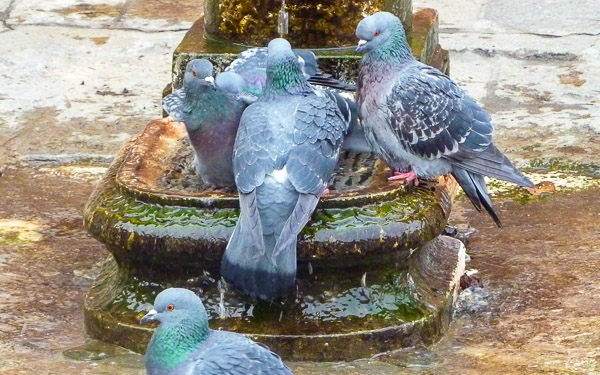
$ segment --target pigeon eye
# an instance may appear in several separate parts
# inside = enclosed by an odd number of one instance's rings
[[[167,310],[169,311],[173,311],[174,309],[174,305],[170,304],[171,305],[167,305]]]
[[[376,31],[374,34],[375,37],[380,35],[380,31]]]
[[[192,70],[192,75],[195,77],[197,77],[197,72],[194,70]]]

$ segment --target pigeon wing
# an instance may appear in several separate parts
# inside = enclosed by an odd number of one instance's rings
[[[387,99],[387,105],[392,113],[391,122],[405,148],[417,155],[430,160],[441,158],[458,167],[477,174],[490,176],[525,186],[532,186],[531,182],[515,168],[512,164],[492,143],[493,126],[489,114],[448,77],[436,69],[422,64],[416,64],[402,72]]]
[[[318,95],[310,95],[304,98],[296,107],[294,115],[295,120],[293,138],[295,145],[289,153],[286,167],[292,183],[298,192],[320,196],[330,178],[337,163],[342,142],[349,125],[349,117],[344,117],[336,104],[334,94],[326,91],[317,90]]]
[[[185,108],[185,93],[184,89],[179,89],[174,92],[170,94],[163,98],[163,108],[169,115],[172,118],[176,121],[183,122],[185,121],[184,106]]]
[[[270,113],[268,104],[261,102],[256,102],[248,107],[244,112],[241,118],[235,143],[233,158],[235,178],[238,189],[241,193],[249,193],[262,184],[266,175],[276,169],[280,169],[286,146],[289,142],[283,138],[277,139],[272,127],[264,125],[272,121],[278,121],[277,117]]]
[[[475,155],[486,150],[491,143],[493,128],[489,115],[472,99],[449,78],[437,70],[422,64],[418,64],[404,70],[398,77],[387,99],[387,105],[392,113],[391,124],[406,149],[419,156],[430,160],[448,157],[455,154],[463,152],[467,154]]]
[[[236,375],[259,374],[287,375],[292,374],[290,369],[284,365],[279,356],[264,347],[257,344],[249,340],[236,340],[220,344],[204,351],[191,360],[190,364],[176,375]]]

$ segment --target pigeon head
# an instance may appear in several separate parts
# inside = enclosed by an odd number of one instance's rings
[[[193,318],[208,328],[208,316],[200,298],[196,294],[189,290],[180,288],[169,288],[158,294],[155,300],[154,308],[141,319],[141,323],[146,323],[152,321],[158,321],[163,325],[176,325],[187,319]]]
[[[292,50],[291,46],[287,40],[281,38],[277,38],[269,42],[268,46],[267,69],[267,78],[265,94],[282,93],[297,93],[309,90],[311,89],[302,71],[300,62]]]
[[[237,94],[241,93],[246,88],[247,84],[244,78],[239,74],[231,71],[227,71],[218,74],[215,79],[215,85],[220,89],[226,92]]]
[[[194,59],[189,62],[186,66],[186,70],[184,76],[184,86],[188,87],[194,85],[213,85],[214,80],[212,76],[213,72],[213,66],[211,62],[205,59]]]
[[[406,42],[406,36],[401,22],[398,17],[388,12],[378,12],[365,18],[359,22],[356,31],[356,35],[360,40],[355,52],[368,52],[389,44],[388,41],[393,41],[399,38]]]

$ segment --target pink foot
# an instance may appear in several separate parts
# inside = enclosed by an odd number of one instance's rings
[[[414,181],[414,185],[417,186],[419,185],[419,182],[414,171],[411,171],[407,173],[396,172],[395,171],[393,176],[388,178],[388,181],[392,181],[403,180],[407,182],[407,183],[413,181]]]
[[[322,194],[322,196],[323,196],[331,194],[330,190],[327,188],[325,188]]]

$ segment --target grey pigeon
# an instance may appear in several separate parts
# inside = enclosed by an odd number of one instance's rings
[[[289,44],[285,39],[274,39],[268,45],[267,77],[266,86],[260,98],[246,109],[241,119],[234,148],[234,169],[241,210],[239,219],[225,251],[221,267],[221,275],[239,289],[254,297],[270,300],[290,294],[294,290],[296,270],[296,250],[297,236],[310,218],[336,166],[348,122],[343,117],[331,92],[316,89],[309,85]]]
[[[490,116],[469,96],[447,76],[434,68],[418,62],[413,56],[400,20],[390,13],[380,12],[364,18],[358,25],[356,35],[360,39],[356,52],[365,52],[359,67],[357,103],[366,138],[376,154],[394,169],[404,169],[408,163],[412,168],[410,175],[428,178],[451,173],[479,212],[482,205],[500,228],[501,223],[488,194],[484,176],[489,176],[531,188],[533,183],[519,172],[503,154],[492,143],[493,128]]]
[[[211,63],[204,59],[194,59],[187,64],[182,88],[164,98],[163,103],[164,109],[173,119],[185,123],[190,142],[195,152],[195,159],[194,163],[198,173],[206,184],[219,188],[233,188],[235,184],[233,172],[232,159],[233,146],[240,118],[248,103],[240,96],[241,89],[234,89],[239,82],[230,76],[221,77],[220,82],[225,88],[221,88],[215,84],[212,76],[213,68]]]
[[[372,152],[364,137],[364,133],[361,126],[358,122],[358,117],[356,103],[349,97],[341,94],[345,91],[351,91],[353,95],[357,86],[342,82],[320,71],[315,54],[311,50],[293,49],[294,54],[297,58],[304,76],[310,83],[331,89],[337,104],[345,119],[350,122],[348,133],[344,139],[343,148],[350,151],[366,153]],[[230,81],[237,81],[237,86],[242,88],[242,97],[247,98],[261,95],[266,84],[267,54],[267,48],[258,47],[249,49],[239,54],[237,58],[225,69],[225,73],[218,74],[216,80],[217,86],[223,86],[220,82],[220,76],[229,73],[232,77]]]
[[[240,334],[209,329],[208,316],[200,298],[190,290],[178,288],[170,288],[159,293],[155,299],[154,308],[141,319],[141,323],[156,321],[160,322],[148,345],[145,360],[147,375],[215,375],[292,374],[291,370],[285,366],[279,356],[263,346]]]
[[[262,91],[266,83],[267,48],[258,47],[249,49],[239,54],[238,57],[224,70],[236,73],[243,77],[248,83],[254,94],[259,95]],[[356,92],[356,86],[352,84],[347,84],[332,77],[331,75],[323,73],[318,67],[317,58],[311,50],[295,49],[293,51],[300,64],[302,72],[305,77],[310,83],[345,91]]]

